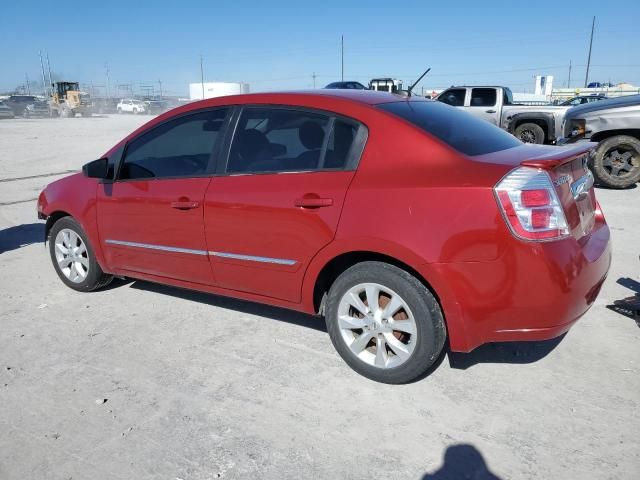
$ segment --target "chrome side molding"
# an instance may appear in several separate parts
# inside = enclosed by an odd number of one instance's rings
[[[237,254],[225,252],[218,252],[210,251],[209,254],[215,256],[223,258],[242,260],[255,262],[275,264],[284,265],[295,265],[297,261],[289,259],[285,259],[266,257]]]
[[[247,255],[224,252],[219,252],[202,250],[190,249],[168,246],[125,241],[112,239],[107,239],[104,243],[115,245],[130,247],[177,253],[181,253],[207,256],[208,255],[224,258],[263,263],[283,265],[291,266],[297,264],[296,260],[256,256]]]

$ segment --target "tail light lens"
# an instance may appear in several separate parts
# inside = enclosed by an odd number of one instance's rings
[[[536,241],[546,241],[560,239],[570,235],[565,215],[549,176],[544,170],[527,167],[521,167],[512,171],[498,183],[494,189],[500,207],[510,229],[515,236],[522,239]]]

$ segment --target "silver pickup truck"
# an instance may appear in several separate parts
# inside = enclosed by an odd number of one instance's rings
[[[495,86],[456,86],[443,91],[434,99],[453,106],[461,108],[506,130],[524,142],[540,144],[545,143],[555,143],[562,135],[562,123],[565,113],[571,106],[531,105],[526,105],[514,103],[511,90],[507,87]]]
[[[574,107],[566,114],[563,129],[564,137],[557,142],[563,144],[585,141],[598,142],[598,146],[589,161],[591,169],[598,183],[613,188],[626,188],[640,181],[640,95],[630,95],[586,104]]]

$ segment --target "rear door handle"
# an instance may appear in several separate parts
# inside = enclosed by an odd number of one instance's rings
[[[199,206],[199,202],[195,201],[175,201],[170,203],[171,207],[176,209],[183,210],[195,209]]]
[[[491,114],[496,113],[496,110],[495,110],[489,109],[491,110],[486,110],[486,113],[490,113]]]
[[[329,198],[305,197],[301,198],[295,199],[295,206],[305,208],[316,208],[332,206],[333,204],[333,199]]]

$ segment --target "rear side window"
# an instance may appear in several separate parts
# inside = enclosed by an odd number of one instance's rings
[[[244,108],[239,120],[230,150],[227,173],[256,173],[310,171],[332,169],[343,169],[350,165],[358,145],[362,145],[359,124],[321,113],[283,108],[259,107]]]
[[[438,101],[454,106],[464,106],[465,97],[466,93],[466,89],[450,89],[438,98]]]
[[[496,89],[492,88],[473,88],[471,95],[471,102],[470,106],[475,107],[491,107],[496,105],[496,101],[497,97],[496,93]]]
[[[378,105],[381,109],[398,116],[437,138],[463,154],[471,156],[480,155],[508,149],[521,145],[520,141],[508,133],[486,121],[477,118],[465,112],[434,101],[403,101]]]
[[[220,136],[226,115],[228,109],[218,109],[181,117],[167,122],[153,129],[130,142],[126,149],[124,161],[120,170],[119,179],[142,179],[197,176],[205,174],[216,143]]]

